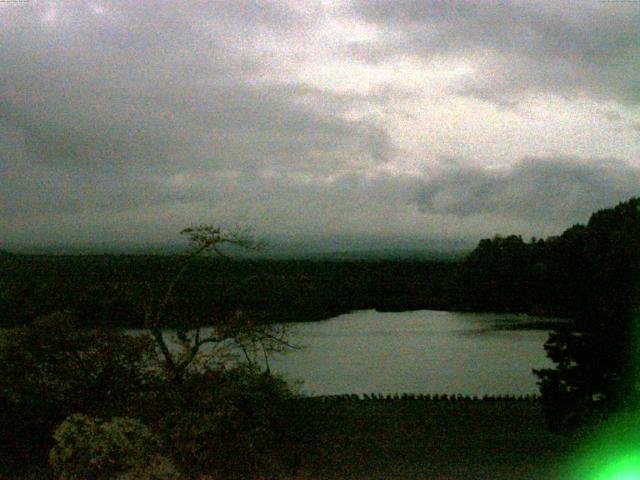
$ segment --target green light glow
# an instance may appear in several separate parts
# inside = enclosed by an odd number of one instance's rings
[[[611,417],[596,435],[584,444],[576,458],[568,467],[566,478],[578,480],[640,480],[640,416],[631,414]]]
[[[632,453],[615,454],[607,452],[595,452],[585,457],[577,464],[575,464],[571,470],[570,478],[585,480],[640,480],[640,450]]]
[[[593,477],[593,480],[640,480],[640,454],[635,454],[616,459],[611,462]]]
[[[631,412],[615,414],[583,443],[573,461],[566,465],[567,469],[563,478],[579,480],[640,480],[640,404],[631,407]],[[636,293],[636,305],[634,315],[634,330],[633,347],[630,353],[631,367],[636,383],[640,389],[640,281]]]

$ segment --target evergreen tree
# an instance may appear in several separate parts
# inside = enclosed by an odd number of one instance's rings
[[[559,266],[567,269],[565,276],[569,284],[562,289],[573,297],[575,320],[571,328],[552,333],[544,348],[557,367],[537,371],[543,404],[550,424],[556,430],[568,430],[591,420],[606,418],[610,412],[635,407],[640,396],[638,341],[640,261],[640,199],[635,198],[611,208],[594,213],[585,227],[572,227],[549,246],[549,258],[564,259]]]

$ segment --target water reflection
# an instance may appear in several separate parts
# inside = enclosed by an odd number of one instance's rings
[[[383,313],[371,310],[356,312],[320,322],[293,325],[291,332],[294,343],[304,345],[304,349],[273,359],[272,370],[280,372],[290,379],[301,379],[305,392],[315,394],[368,393],[392,393],[396,392],[486,394],[504,393],[513,394],[537,393],[536,379],[530,370],[552,365],[546,357],[543,347],[553,320],[524,316],[426,311]]]
[[[424,310],[420,311],[384,313],[366,309],[319,322],[290,324],[290,342],[303,347],[286,355],[275,356],[270,361],[271,369],[292,381],[302,381],[302,391],[308,394],[327,395],[350,393],[459,393],[467,395],[502,394],[516,395],[538,393],[536,378],[532,373],[532,368],[544,368],[552,366],[543,348],[552,325],[562,324],[562,320],[516,315],[462,313]]]

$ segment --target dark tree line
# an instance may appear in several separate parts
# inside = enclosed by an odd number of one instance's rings
[[[310,321],[327,318],[356,309],[405,310],[424,308],[446,308],[450,303],[446,282],[457,264],[446,262],[422,261],[346,261],[278,260],[235,260],[215,258],[201,258],[191,264],[188,273],[175,287],[176,299],[166,315],[181,323],[187,318],[221,318],[240,309],[265,322]],[[60,310],[75,312],[86,324],[108,327],[141,327],[144,321],[135,300],[145,294],[148,283],[159,287],[168,282],[176,272],[175,258],[170,256],[116,255],[6,255],[0,259],[0,326],[28,324],[39,316]]]
[[[585,227],[576,227],[568,231],[578,251],[571,260],[580,274],[573,281],[575,293],[580,300],[575,313],[575,324],[571,331],[557,332],[551,335],[546,345],[547,354],[556,364],[556,368],[538,371],[543,399],[551,425],[559,429],[572,428],[592,419],[597,421],[607,417],[611,412],[637,408],[640,392],[638,331],[640,315],[640,199],[633,199],[614,208],[595,212]]]
[[[574,225],[558,236],[526,242],[519,236],[496,237],[482,241],[458,268],[454,282],[455,294],[451,295],[462,309],[478,311],[502,311],[535,313],[573,318],[573,323],[562,330],[552,333],[545,347],[556,368],[537,371],[544,405],[551,425],[558,430],[571,429],[591,420],[604,419],[611,411],[636,407],[640,386],[639,325],[640,275],[640,199],[636,198],[593,214],[586,225]]]
[[[453,284],[456,292],[451,295],[462,309],[478,311],[502,311],[535,313],[573,318],[573,323],[562,330],[552,333],[545,347],[556,368],[537,371],[544,405],[551,425],[558,430],[571,429],[591,420],[601,420],[613,411],[636,407],[640,385],[638,352],[640,283],[640,199],[636,198],[593,214],[586,225],[574,225],[558,236],[526,242],[519,236],[496,237],[482,241],[457,269]]]

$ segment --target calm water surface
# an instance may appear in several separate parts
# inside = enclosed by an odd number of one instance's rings
[[[532,373],[533,368],[549,367],[553,364],[547,359],[543,346],[548,336],[549,330],[513,329],[508,327],[519,323],[544,320],[524,316],[426,311],[384,313],[368,310],[343,315],[321,322],[295,324],[291,326],[291,337],[294,343],[305,346],[300,350],[271,360],[271,368],[291,380],[303,380],[302,390],[310,394],[378,393],[413,392],[417,393],[508,394],[537,393],[536,378]]]
[[[419,311],[384,313],[367,310],[342,315],[325,321],[290,324],[290,342],[303,348],[284,355],[274,356],[270,361],[271,368],[291,381],[300,381],[302,391],[308,394],[323,395],[349,393],[459,393],[473,395],[539,393],[532,369],[554,366],[546,356],[543,346],[550,331],[541,329],[539,323],[551,321],[537,317],[491,314],[462,313],[424,310]],[[537,327],[526,329],[523,324],[537,323]]]
[[[538,393],[533,368],[554,367],[546,356],[543,346],[549,335],[549,323],[557,320],[526,316],[434,311],[429,310],[386,313],[367,310],[341,315],[325,321],[289,324],[291,342],[303,348],[284,355],[277,355],[270,360],[271,368],[289,380],[301,382],[301,390],[307,394],[324,395],[348,393],[459,393],[473,395]],[[124,330],[134,335],[140,334],[141,330]],[[537,323],[532,329],[523,326]],[[166,338],[172,344],[170,335]]]

